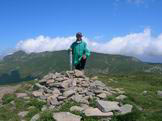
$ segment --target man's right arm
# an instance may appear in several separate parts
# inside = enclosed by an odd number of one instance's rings
[[[68,50],[69,50],[69,52],[73,50],[73,42]]]

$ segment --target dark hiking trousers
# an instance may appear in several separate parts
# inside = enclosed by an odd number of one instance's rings
[[[80,64],[75,65],[75,69],[82,70],[84,70],[86,62],[86,61],[87,60],[82,58],[80,62],[78,63]]]

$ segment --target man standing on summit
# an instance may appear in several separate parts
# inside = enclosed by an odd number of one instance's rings
[[[70,49],[72,52],[73,64],[75,68],[76,69],[80,70],[84,70],[84,69],[86,62],[87,58],[90,56],[90,52],[87,46],[87,43],[84,41],[82,39],[83,36],[82,33],[78,32],[76,35],[76,41],[72,43],[71,47],[70,45]]]

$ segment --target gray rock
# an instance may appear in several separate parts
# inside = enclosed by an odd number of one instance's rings
[[[56,94],[60,95],[61,93],[56,87],[54,90],[53,88],[52,94]]]
[[[148,91],[143,91],[142,93],[144,96],[147,95]]]
[[[57,95],[53,95],[47,98],[48,105],[49,104],[56,106],[60,104],[58,100],[57,99],[58,95],[56,94]]]
[[[60,113],[55,113],[53,114],[53,118],[57,121],[80,121],[81,117],[77,115],[75,115],[69,112],[58,112]]]
[[[9,103],[12,104],[14,107],[16,105],[14,100]]]
[[[58,78],[57,78],[54,80],[60,82],[64,81],[64,78],[60,77]]]
[[[70,109],[71,112],[81,112],[85,109],[79,106],[72,106]]]
[[[63,96],[59,96],[58,98],[57,96],[58,101],[62,101],[66,99],[67,98]]]
[[[103,93],[103,90],[97,89],[95,89],[94,92],[95,94],[99,94]]]
[[[78,103],[87,104],[89,104],[88,100],[86,100],[83,96],[76,94],[78,95],[73,96],[72,99],[74,101]]]
[[[118,95],[120,96],[116,97],[116,100],[118,100],[122,101],[128,97],[124,95]]]
[[[21,111],[23,112],[19,112],[18,115],[20,118],[24,118],[28,113],[28,111]]]
[[[48,84],[48,85],[55,82],[55,80],[53,79],[49,79],[51,80],[47,80],[46,84]]]
[[[78,77],[84,77],[84,73],[81,71],[77,70],[73,71],[75,72],[75,76]]]
[[[64,97],[70,97],[75,94],[75,91],[73,90],[67,90],[69,91],[65,91],[63,94]]]
[[[91,108],[87,108],[84,112],[86,116],[88,116],[95,117],[93,116],[98,117],[108,117],[113,116],[113,113],[111,112],[105,113],[101,112],[98,108],[94,108],[90,107]]]
[[[108,96],[104,93],[102,93],[96,96],[102,99],[108,98],[106,97]]]
[[[25,93],[16,93],[16,97],[19,98],[23,98],[29,96]]]
[[[46,100],[47,98],[47,97],[43,95],[39,97],[41,98],[39,99]]]
[[[97,80],[98,78],[99,77],[95,76],[90,79],[92,80]]]
[[[87,91],[86,94],[88,96],[94,96],[96,95],[92,92]]]
[[[119,104],[119,102],[111,101],[107,101],[97,100],[97,107],[103,112],[117,111],[120,111],[120,108],[118,104]]]
[[[84,110],[88,108],[90,107],[86,104],[82,104],[80,105]]]
[[[106,87],[106,85],[102,82],[97,80],[97,81],[94,82],[94,85],[101,87]]]
[[[44,86],[38,83],[37,82],[34,86],[35,89],[42,89]],[[42,81],[41,83],[43,83]]]
[[[41,115],[37,114],[33,116],[30,121],[36,121],[41,117],[39,116]]]
[[[61,84],[61,87],[65,89],[69,88],[72,84],[72,80],[68,79],[70,80],[63,81]]]
[[[157,95],[161,97],[162,97],[162,91],[157,91]]]
[[[35,109],[35,106],[31,106],[27,108],[28,110]]]
[[[120,114],[123,115],[127,114],[128,113],[132,112],[132,110],[133,106],[129,104],[126,104],[121,107],[120,108]]]
[[[43,108],[42,106],[41,111],[46,111],[47,109],[47,105],[43,105]]]
[[[38,97],[43,95],[44,94],[40,91],[33,91],[32,94],[34,97]]]

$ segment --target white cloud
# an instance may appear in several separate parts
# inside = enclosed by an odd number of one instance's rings
[[[88,44],[89,47],[91,51],[103,53],[114,54],[119,54],[133,56],[138,57],[151,56],[155,57],[156,56],[162,56],[162,34],[156,37],[153,37],[151,33],[151,29],[148,28],[143,31],[145,32],[137,33],[131,33],[127,35],[123,36],[115,37],[110,40],[103,43],[94,41],[87,38],[84,38]],[[36,52],[51,51],[68,49],[70,47],[71,43],[75,41],[75,36],[63,37],[58,37],[52,38],[50,37],[40,36],[38,37],[21,41],[17,44],[17,50],[23,50],[27,52],[27,53]]]

